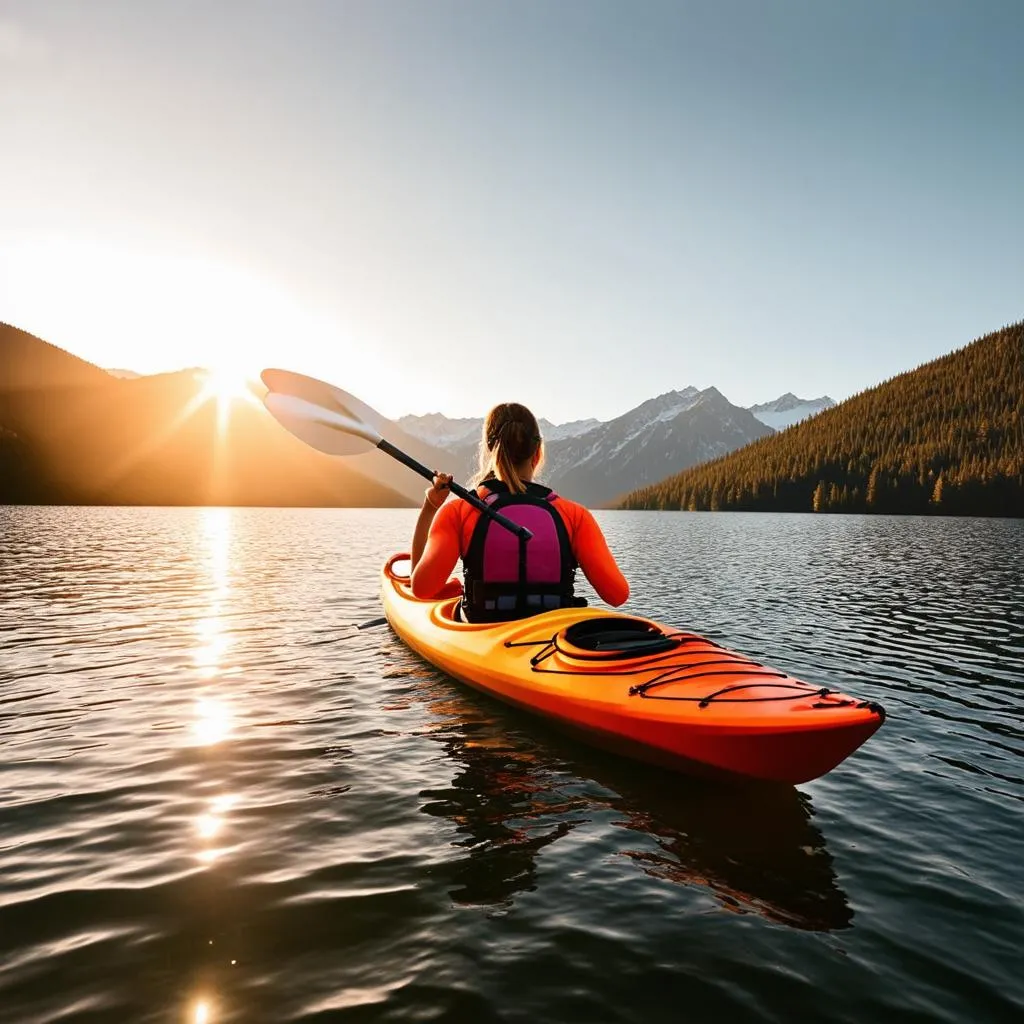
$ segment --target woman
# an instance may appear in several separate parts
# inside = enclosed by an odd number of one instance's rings
[[[496,510],[534,533],[527,543],[463,500],[446,501],[451,476],[439,473],[427,490],[412,540],[412,591],[417,598],[434,598],[442,591],[460,556],[463,560],[465,579],[460,615],[469,622],[500,621],[523,617],[554,608],[585,604],[573,594],[574,571],[579,566],[604,602],[618,607],[629,597],[629,586],[613,558],[598,524],[587,509],[532,481],[543,457],[543,446],[537,421],[528,408],[516,403],[501,403],[488,412],[482,433],[478,495]]]

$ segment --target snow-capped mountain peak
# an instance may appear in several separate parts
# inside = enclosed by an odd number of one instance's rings
[[[773,401],[752,406],[748,409],[758,420],[776,430],[781,430],[837,404],[828,395],[813,399],[801,399],[789,391]]]
[[[396,421],[404,431],[430,444],[444,448],[458,448],[479,443],[483,422],[483,417],[450,419],[439,412],[422,415],[406,415]],[[599,425],[599,420],[592,418],[556,424],[542,418],[538,422],[545,441],[550,442],[578,436]]]
[[[545,442],[551,442],[581,435],[599,424],[599,420],[592,418],[568,422],[563,424],[554,424],[542,417],[538,422]]]
[[[630,489],[659,480],[690,465],[721,455],[772,431],[746,411],[730,404],[716,388],[690,388],[664,393],[574,439],[549,446],[543,480],[568,496],[589,504],[604,504]]]
[[[618,422],[649,423],[668,420],[696,404],[703,392],[689,385],[681,391],[670,391],[648,400],[626,413],[609,422]]]
[[[482,418],[449,418],[438,412],[421,415],[406,415],[395,421],[407,433],[432,445],[443,448],[452,448],[478,440],[483,422]]]

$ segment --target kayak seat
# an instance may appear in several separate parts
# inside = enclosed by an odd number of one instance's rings
[[[670,651],[680,646],[681,640],[665,633],[645,620],[617,616],[613,617],[590,618],[569,626],[564,633],[564,638],[567,643],[582,652],[592,652],[591,657],[602,660],[613,660],[617,658],[631,658]]]

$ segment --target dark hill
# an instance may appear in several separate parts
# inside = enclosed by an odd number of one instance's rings
[[[203,396],[204,377],[192,371],[122,380],[10,325],[0,324],[0,503],[137,504],[342,505],[399,506],[411,504],[402,494],[353,470],[350,464],[315,452],[283,431],[257,402],[234,401],[222,426],[216,401]]]
[[[0,322],[0,389],[7,391],[14,389],[37,387],[43,384],[52,387],[103,385],[109,382],[111,376],[102,369],[26,332]]]
[[[780,433],[628,495],[619,507],[660,509],[860,512],[1024,517],[1024,321],[978,339],[963,348],[885,382]]]

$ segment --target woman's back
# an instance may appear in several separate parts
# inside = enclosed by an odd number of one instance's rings
[[[450,478],[440,473],[427,493],[413,535],[411,588],[417,597],[430,598],[441,592],[460,557],[463,561],[466,584],[464,602],[472,617],[515,617],[574,603],[573,582],[577,564],[605,602],[620,606],[629,596],[629,586],[613,559],[599,525],[587,509],[532,482],[543,458],[543,444],[535,416],[519,403],[501,403],[489,412],[482,431],[478,495],[510,519],[522,514],[541,526],[536,536],[523,547],[509,532],[464,500],[447,500]]]
[[[603,534],[591,512],[583,506],[556,494],[551,500],[552,507],[564,524],[572,554],[589,581],[603,601],[614,606],[623,604],[629,595],[629,586],[614,560]],[[458,559],[466,557],[475,531],[483,513],[466,502],[453,498],[444,504],[434,519],[427,548],[416,568],[414,590],[419,595],[427,596],[438,592],[447,581]],[[485,500],[489,493],[485,482],[476,489]],[[503,529],[493,524],[490,529]]]

